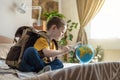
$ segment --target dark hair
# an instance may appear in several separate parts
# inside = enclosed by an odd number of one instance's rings
[[[62,18],[55,16],[56,17],[52,17],[47,23],[47,30],[49,30],[50,29],[52,25],[56,25],[58,29],[61,27],[65,26],[66,24],[66,23]]]

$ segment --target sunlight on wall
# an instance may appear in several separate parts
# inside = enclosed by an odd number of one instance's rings
[[[120,24],[119,20],[120,22],[120,9],[119,11],[120,5],[120,0],[106,0],[102,8],[96,17],[92,20],[91,25],[91,33],[90,37],[93,39],[120,39],[120,32],[119,30]]]

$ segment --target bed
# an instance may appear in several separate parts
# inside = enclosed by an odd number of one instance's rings
[[[4,36],[0,36],[0,80],[120,80],[120,62],[107,62],[91,63],[87,64],[71,63],[64,63],[64,67],[63,69],[53,70],[55,71],[50,71],[40,74],[35,73],[31,72],[21,72],[17,70],[11,69],[5,64],[5,59],[10,48],[13,44],[13,40],[9,38]]]

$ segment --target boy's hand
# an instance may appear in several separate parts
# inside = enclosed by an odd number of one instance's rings
[[[81,42],[77,42],[77,43],[73,45],[68,45],[61,48],[63,49],[61,49],[63,53],[63,54],[67,53],[71,51],[75,51],[76,48],[80,45],[81,45]]]
[[[63,48],[61,49],[63,53],[66,53],[71,51],[71,50],[70,46],[63,46],[65,47],[61,47]]]

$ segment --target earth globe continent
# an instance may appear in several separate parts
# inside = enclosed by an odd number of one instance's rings
[[[89,63],[91,60],[92,62],[92,60],[94,56],[94,49],[91,45],[87,44],[85,45],[80,45],[76,48],[75,55],[76,53],[76,57],[80,62],[81,63],[85,64],[83,63]]]

